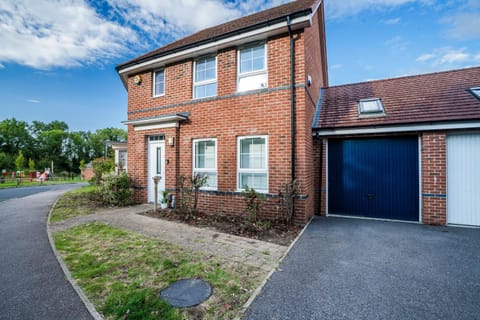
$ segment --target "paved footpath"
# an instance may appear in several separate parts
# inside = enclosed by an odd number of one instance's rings
[[[140,205],[118,209],[113,209],[100,211],[94,214],[76,217],[60,222],[55,223],[51,227],[52,232],[60,231],[80,225],[96,221],[105,223],[112,226],[128,230],[198,251],[208,253],[234,261],[257,267],[267,272],[276,266],[278,261],[287,249],[287,247],[271,243],[222,233],[206,228],[199,228],[179,223],[149,217],[137,214],[151,209],[151,205]]]
[[[92,318],[76,293],[68,282],[49,245],[46,228],[47,215],[56,198],[66,191],[79,186],[63,185],[52,187],[50,191],[40,193],[23,198],[8,200],[0,203],[0,319],[72,319],[79,320]]]

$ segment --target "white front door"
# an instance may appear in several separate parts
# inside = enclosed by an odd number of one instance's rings
[[[159,204],[162,197],[162,191],[165,190],[165,141],[149,141],[148,150],[148,174],[147,178],[148,182],[148,202],[153,203],[155,199],[155,193],[153,177],[156,176],[160,176],[161,178],[158,184],[158,202]]]

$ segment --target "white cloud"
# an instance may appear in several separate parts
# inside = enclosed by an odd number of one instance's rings
[[[293,0],[236,0],[227,2],[219,0],[108,0],[103,2],[84,0],[35,0],[0,1],[0,62],[10,62],[29,66],[39,69],[50,69],[56,67],[72,67],[95,63],[100,65],[111,59],[139,54],[205,28],[251,13],[288,2]]]
[[[470,60],[471,55],[462,51],[464,50],[459,50],[461,51],[455,51],[449,52],[440,57],[439,63],[441,64],[445,64],[462,63],[467,61]]]
[[[383,20],[383,23],[387,25],[393,25],[398,24],[401,20],[401,18],[397,17],[398,18],[386,19],[388,20]]]
[[[450,28],[447,31],[447,35],[452,38],[459,39],[480,39],[480,11],[476,12],[461,13],[442,19],[442,22]]]
[[[46,69],[54,67],[68,67],[100,62],[104,59],[120,56],[125,51],[127,43],[136,43],[136,35],[130,29],[123,27],[100,16],[82,0],[61,0],[57,1],[41,0],[32,1],[24,0],[16,1],[3,1],[0,8],[0,62],[11,62],[29,66],[40,69]]]
[[[435,55],[430,53],[426,53],[421,55],[416,59],[416,61],[423,62],[433,59],[435,56]]]
[[[480,53],[474,54],[467,51],[467,48],[463,48],[455,49],[448,47],[434,49],[431,53],[425,53],[419,56],[416,60],[418,62],[429,62],[434,67],[450,66],[453,67],[463,67],[467,64],[469,64],[476,61],[480,61]]]
[[[230,19],[240,16],[241,12],[232,5],[226,5],[222,1],[210,0],[197,1],[185,0],[106,0],[114,12],[130,25],[138,27],[143,32],[152,39],[159,39],[172,38],[176,38],[182,35],[192,33],[209,26],[215,25]]]
[[[343,68],[343,64],[334,64],[328,67],[333,70],[338,69],[339,69]]]
[[[128,24],[141,29],[144,35],[148,37],[150,42],[161,45],[181,37],[224,22],[255,12],[266,9],[292,1],[293,0],[254,0],[248,1],[242,0],[238,0],[227,2],[216,0],[204,0],[200,1],[184,0],[107,0],[112,12]]]
[[[434,2],[434,0],[330,0],[326,2],[326,16],[334,19],[339,18],[351,16],[355,15],[362,11],[367,10],[381,10],[399,6],[407,4],[414,3],[430,4]]]
[[[28,99],[25,101],[32,103],[40,103],[40,101],[36,99]]]

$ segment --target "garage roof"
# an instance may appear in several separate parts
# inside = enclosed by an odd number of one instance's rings
[[[312,126],[318,131],[332,129],[357,127],[382,126],[474,120],[480,120],[480,102],[469,89],[480,86],[480,67],[474,67],[465,69],[374,81],[329,87],[323,90],[322,99],[317,109],[316,120]],[[381,117],[359,117],[358,106],[359,99],[380,98],[383,104],[385,115]]]

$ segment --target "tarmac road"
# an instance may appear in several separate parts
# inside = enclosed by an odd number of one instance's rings
[[[61,185],[27,188],[5,189],[0,191],[0,216],[0,319],[73,319],[77,320],[93,318],[67,280],[50,247],[46,229],[47,215],[55,200],[63,193],[80,185]]]

